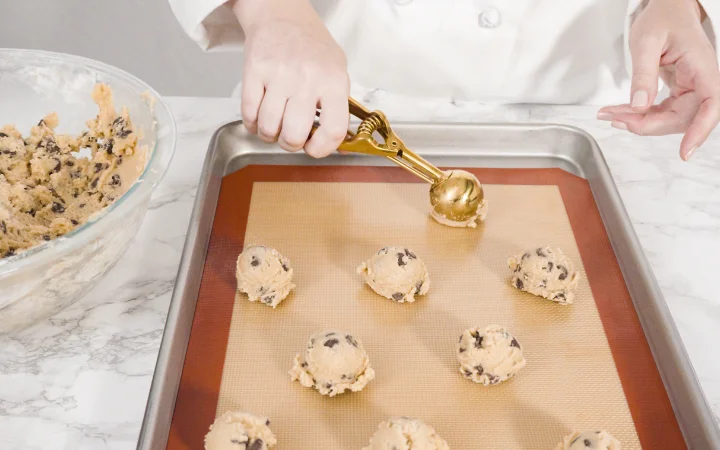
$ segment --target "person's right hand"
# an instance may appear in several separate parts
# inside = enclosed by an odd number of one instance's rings
[[[345,55],[307,0],[237,0],[233,7],[246,36],[242,94],[242,118],[247,129],[267,142],[278,142],[283,149],[294,152],[304,148],[306,153],[317,158],[326,156],[336,150],[346,135],[349,123],[348,99],[349,93],[349,80]],[[319,130],[308,140],[317,108],[321,109]]]

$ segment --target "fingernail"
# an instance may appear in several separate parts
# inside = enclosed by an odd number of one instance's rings
[[[616,121],[612,121],[611,124],[611,126],[617,129],[623,130],[627,130],[628,129],[627,124],[623,123],[625,122]]]
[[[612,120],[613,115],[611,113],[607,112],[598,112],[597,117],[598,120]]]
[[[686,161],[690,159],[690,158],[694,153],[697,149],[697,146],[693,146],[685,155],[685,156],[684,160]]]
[[[648,92],[641,90],[635,92],[632,98],[631,102],[631,106],[635,108],[636,107],[641,107],[646,106],[648,102],[649,97]]]

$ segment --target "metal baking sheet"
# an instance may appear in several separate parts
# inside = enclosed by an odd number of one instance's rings
[[[578,129],[553,125],[521,125],[406,124],[393,126],[409,146],[438,166],[449,167],[518,168],[558,168],[587,180],[625,280],[644,332],[686,442],[689,448],[714,448],[720,446],[720,435],[693,372],[658,287],[643,255],[598,146],[590,136]],[[240,123],[232,123],[221,128],[212,139],[202,175],[174,293],[138,446],[143,449],[165,448],[168,437],[198,295],[222,178],[244,167],[257,164],[304,165],[387,165],[383,159],[356,155],[335,156],[320,160],[313,160],[302,155],[288,154],[272,146],[262,144],[246,134]]]

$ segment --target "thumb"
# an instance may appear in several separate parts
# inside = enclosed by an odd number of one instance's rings
[[[658,88],[659,72],[659,65],[664,45],[664,41],[659,37],[648,34],[641,35],[636,38],[630,40],[630,49],[632,64],[632,81],[630,105],[635,110],[644,111],[654,103]]]

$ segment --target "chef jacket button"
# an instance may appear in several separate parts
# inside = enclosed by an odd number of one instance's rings
[[[494,28],[500,25],[501,21],[501,16],[498,10],[493,8],[488,8],[480,13],[478,17],[478,23],[480,27],[487,28]]]

